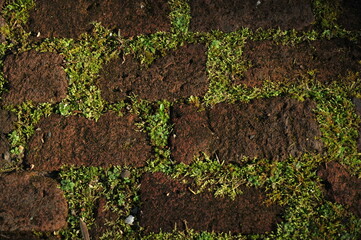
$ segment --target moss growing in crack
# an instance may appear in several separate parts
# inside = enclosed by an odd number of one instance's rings
[[[332,159],[340,159],[344,164],[348,165],[354,174],[358,174],[360,177],[361,167],[361,159],[358,157],[357,148],[358,128],[360,124],[360,120],[355,112],[355,108],[350,98],[351,93],[347,90],[347,86],[343,86],[338,83],[334,83],[333,88],[328,88],[320,89],[316,92],[312,92],[313,97],[317,103],[317,109],[315,110],[317,114],[317,119],[320,125],[320,129],[322,133],[322,139],[327,148],[328,154]]]
[[[138,36],[134,39],[128,40],[124,42],[124,53],[125,55],[129,54],[133,54],[139,61],[142,64],[146,67],[153,63],[154,60],[158,58],[166,55],[168,51],[176,48],[183,45],[185,42],[189,42],[193,41],[191,35],[181,35],[173,33],[163,32],[159,32],[154,34],[148,35],[142,35]]]
[[[110,31],[104,28],[98,23],[94,23],[94,31],[90,34],[83,34],[80,40],[76,41],[69,39],[60,39],[56,41],[52,41],[48,40],[43,42],[39,47],[38,51],[54,51],[61,52],[65,60],[65,71],[69,79],[69,84],[67,97],[59,105],[58,112],[63,115],[68,115],[76,113],[81,113],[86,117],[90,119],[98,119],[105,110],[105,101],[102,99],[100,89],[95,85],[95,81],[104,62],[109,61],[118,51],[117,41]]]
[[[207,68],[210,84],[209,90],[205,97],[205,102],[208,104],[213,104],[224,101],[230,98],[229,90],[235,79],[242,77],[245,71],[250,67],[250,63],[242,55],[245,42],[250,33],[248,29],[244,29],[234,33],[224,34],[220,32],[213,32],[214,35],[209,37],[211,40],[208,47],[207,60]]]
[[[29,11],[35,6],[35,2],[32,0],[16,0],[12,1],[8,1],[6,5],[4,6],[1,14],[8,23],[2,28],[1,33],[4,34],[5,38],[8,39],[8,44],[13,47],[16,46],[22,50],[20,51],[24,51],[30,48],[28,38],[30,35],[30,33],[27,33],[24,28],[24,24],[28,21],[29,15]]]
[[[90,167],[82,167],[78,168],[70,167],[63,167],[60,173],[61,188],[64,192],[68,203],[69,213],[67,220],[69,227],[56,233],[61,235],[63,239],[82,239],[79,224],[79,219],[82,219],[90,230],[95,227],[95,213],[98,207],[97,203],[98,199],[102,198],[106,200],[105,210],[111,211],[117,218],[109,220],[106,224],[111,231],[103,233],[100,239],[106,239],[111,236],[115,239],[129,239],[137,235],[131,227],[124,222],[125,217],[129,215],[132,208],[139,205],[139,198],[138,193],[139,185],[137,182],[140,175],[138,170],[125,167],[122,168],[115,166],[110,168]],[[129,177],[122,177],[122,171],[126,169],[131,172]]]
[[[14,112],[17,117],[17,121],[15,124],[15,129],[8,136],[11,147],[10,153],[12,161],[10,165],[0,170],[5,171],[12,170],[13,168],[17,168],[23,163],[24,153],[27,147],[27,143],[36,130],[35,125],[39,122],[42,117],[46,117],[50,115],[53,111],[53,106],[48,103],[44,103],[35,105],[30,102],[24,102],[23,104],[15,106],[6,106],[7,110]]]
[[[145,168],[131,169],[132,177],[127,180],[120,178],[120,171],[124,168],[116,167],[108,169],[96,168],[64,168],[60,174],[62,188],[66,195],[70,207],[69,228],[60,232],[64,239],[80,239],[79,218],[83,218],[91,229],[94,225],[94,213],[97,199],[104,197],[110,210],[120,215],[118,218],[108,223],[110,230],[102,235],[103,239],[246,239],[243,235],[219,234],[204,232],[196,232],[190,229],[184,232],[163,233],[144,235],[141,230],[135,231],[123,222],[132,207],[140,203],[138,191],[140,175],[146,172],[160,171],[179,179],[186,176],[195,179],[194,192],[211,191],[216,195],[234,197],[241,193],[237,187],[239,184],[267,188],[269,192],[269,201],[283,204],[288,208],[276,231],[268,235],[246,237],[250,239],[360,239],[361,221],[341,205],[326,201],[320,190],[320,181],[315,174],[318,165],[331,160],[337,160],[348,166],[359,178],[361,171],[361,159],[356,147],[360,118],[356,114],[350,97],[360,97],[361,87],[360,76],[356,73],[350,73],[343,82],[326,86],[312,80],[311,73],[298,83],[288,84],[267,82],[260,88],[250,88],[232,84],[252,65],[242,56],[246,41],[272,40],[278,43],[292,46],[301,42],[340,37],[360,41],[360,34],[346,31],[336,24],[340,11],[337,1],[313,0],[313,10],[316,17],[315,30],[304,32],[294,30],[264,29],[253,31],[246,29],[231,33],[214,32],[206,33],[189,33],[190,11],[187,0],[169,0],[171,9],[170,18],[172,28],[170,32],[159,32],[149,35],[143,35],[130,39],[123,39],[96,23],[94,33],[83,35],[79,40],[54,38],[43,40],[39,43],[31,43],[28,38],[29,34],[22,28],[29,16],[29,10],[35,5],[33,0],[6,1],[2,13],[8,24],[1,30],[8,40],[0,46],[0,55],[2,60],[6,51],[21,52],[30,49],[35,49],[42,52],[51,51],[64,55],[69,83],[68,97],[58,104],[33,105],[28,103],[10,107],[19,117],[16,128],[8,137],[12,144],[12,158],[18,163],[22,162],[24,150],[29,139],[35,131],[34,127],[41,117],[57,112],[63,115],[81,114],[89,118],[96,119],[109,110],[116,110],[120,115],[124,111],[131,109],[142,117],[139,126],[148,134],[154,150],[152,159]],[[283,162],[276,162],[265,159],[240,159],[241,165],[223,163],[209,158],[199,159],[191,165],[175,164],[169,160],[168,137],[171,131],[169,110],[171,103],[165,101],[147,102],[138,99],[111,104],[104,101],[95,83],[102,65],[118,54],[133,54],[145,67],[159,57],[166,55],[169,50],[175,49],[182,45],[195,42],[207,43],[208,47],[208,56],[207,65],[210,82],[210,87],[207,96],[193,97],[188,100],[199,106],[226,101],[249,101],[253,99],[287,95],[302,101],[308,97],[317,103],[316,116],[322,132],[322,139],[328,151],[321,156],[304,155],[300,160],[291,158]],[[4,91],[5,78],[0,77],[0,94]]]
[[[170,0],[168,2],[171,8],[170,19],[171,21],[172,27],[171,31],[175,33],[184,34],[188,33],[188,30],[191,17],[190,16],[190,7],[187,1],[185,0]]]
[[[336,22],[340,13],[341,9],[340,8],[340,2],[337,0],[313,0],[312,2],[313,8],[313,12],[315,16],[316,20],[316,23],[323,29],[334,29],[338,27]]]
[[[155,160],[162,161],[168,161],[170,158],[170,151],[168,148],[168,141],[169,137],[172,127],[170,124],[170,111],[171,103],[165,100],[154,103],[144,100],[137,99],[136,97],[131,97],[132,104],[131,111],[139,115],[141,120],[137,125],[142,130],[147,132],[149,136],[150,140],[155,156]]]
[[[3,71],[1,71],[0,74],[0,101],[2,100],[1,96],[4,91],[6,91],[5,87],[7,82],[5,78],[4,77]],[[7,46],[5,44],[1,43],[0,44],[0,69],[3,69],[3,59],[5,55],[6,49],[7,51]]]

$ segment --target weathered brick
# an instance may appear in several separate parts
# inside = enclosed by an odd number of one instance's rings
[[[90,166],[97,166],[108,167],[114,165],[123,165],[125,164],[138,167],[143,166],[150,156],[151,149],[146,134],[136,130],[135,123],[137,119],[135,115],[127,115],[121,118],[115,112],[108,112],[100,117],[97,122],[78,116],[63,117],[55,114],[42,120],[36,127],[37,130],[29,143],[29,149],[26,157],[28,165],[33,165],[34,169],[50,171],[59,169],[63,165]]]
[[[235,0],[195,0],[190,1],[191,15],[190,29],[193,31],[199,31],[208,32],[212,30],[220,30],[226,32],[231,32],[246,27],[253,29],[261,28],[271,28],[292,29],[294,28],[299,30],[307,28],[314,22],[314,18],[311,7],[311,1],[305,0],[276,0],[272,1],[262,0],[245,0],[241,1]]]
[[[123,37],[131,37],[142,34],[147,34],[154,33],[158,31],[166,31],[170,29],[170,21],[168,15],[170,10],[166,0],[151,0],[147,1],[139,0],[126,0],[122,1],[114,0],[104,0],[100,1],[94,0],[54,0],[50,2],[46,0],[35,0],[36,7],[30,11],[30,17],[28,23],[28,29],[36,35],[40,34],[39,38],[56,37],[77,38],[83,33],[90,31],[92,27],[91,22],[100,22],[105,26],[112,29],[117,29]]]
[[[4,94],[3,97],[5,104],[13,104],[15,105],[20,104],[25,101],[31,101],[35,103],[48,102],[59,102],[66,96],[68,84],[66,74],[63,68],[63,57],[55,53],[42,53],[32,50],[16,55],[11,55],[7,56],[4,62],[4,75],[8,82],[9,91]]]
[[[98,84],[102,92],[102,95],[107,101],[112,102],[123,100],[129,95],[134,94],[141,98],[153,101],[163,99],[171,101],[181,98],[185,98],[192,95],[197,96],[204,95],[208,89],[208,81],[206,73],[206,50],[205,46],[197,44],[198,45],[187,45],[173,51],[169,51],[166,56],[158,58],[148,67],[142,65],[130,55],[126,56],[124,60],[120,59],[116,59],[105,65],[98,80]]]
[[[1,194],[0,199],[0,231],[12,232],[13,231],[53,231],[58,230],[66,226],[66,219],[68,210],[66,201],[62,192],[58,187],[56,181],[46,177],[40,176],[33,172],[24,172],[22,173],[14,173],[6,175],[2,175],[0,178],[0,190]]]
[[[188,186],[177,181],[160,173],[146,174],[142,177],[140,194],[142,201],[140,220],[140,225],[145,228],[146,232],[170,232],[175,228],[179,230],[193,229],[197,231],[242,233],[246,234],[255,233],[262,233],[272,231],[280,220],[279,215],[283,209],[277,205],[266,206],[263,202],[266,198],[265,194],[262,190],[254,188],[242,187],[243,194],[238,196],[233,200],[226,198],[216,198],[211,192],[205,192],[195,195],[189,191]]]

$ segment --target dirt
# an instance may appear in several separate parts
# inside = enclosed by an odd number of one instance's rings
[[[175,228],[181,231],[188,228],[198,231],[242,233],[246,234],[255,233],[264,233],[274,230],[276,223],[281,221],[279,214],[283,211],[281,207],[276,205],[266,206],[262,203],[265,199],[265,193],[259,189],[242,187],[243,194],[239,196],[233,201],[227,198],[216,198],[212,193],[206,192],[195,195],[188,190],[188,186],[168,177],[161,173],[156,173],[152,174],[148,173],[142,177],[140,195],[143,204],[141,210],[140,221],[140,225],[145,228],[145,232],[159,232],[161,228],[163,232],[170,232]]]
[[[361,180],[355,176],[351,176],[346,167],[339,163],[332,161],[334,162],[329,162],[320,167],[318,174],[323,180],[323,189],[325,193],[326,197],[329,201],[336,202],[345,206],[355,215],[360,218],[361,216]]]
[[[52,102],[58,102],[65,98],[66,96],[68,84],[66,74],[63,68],[63,57],[55,53],[42,53],[33,50],[17,54],[13,54],[6,56],[4,63],[4,74],[5,78],[8,82],[6,88],[9,90],[3,94],[3,101],[6,105],[11,104],[16,105],[26,101],[32,101],[33,103]]]
[[[130,114],[120,118],[115,112],[108,112],[100,117],[97,122],[78,116],[74,116],[66,117],[54,114],[49,117],[42,120],[36,127],[36,131],[29,143],[29,148],[26,155],[27,164],[38,170],[50,171],[59,170],[62,165],[89,166],[96,166],[109,167],[113,165],[128,165],[136,167],[143,166],[150,156],[151,148],[148,142],[146,134],[138,131],[135,125],[138,117]]]
[[[66,199],[64,197],[63,193],[58,187],[56,181],[46,177],[40,176],[33,172],[25,172],[21,173],[14,173],[0,176],[0,192],[2,193],[0,197],[0,231],[54,231],[66,227],[67,210],[68,211]]]
[[[348,30],[353,31],[353,30],[357,31],[361,31],[361,2],[358,0],[340,0],[341,9],[341,13],[339,17],[338,23],[343,27]]]
[[[356,112],[359,116],[361,119],[361,98],[353,98],[353,102],[355,106]],[[360,123],[359,130],[359,135],[357,143],[358,152],[361,152],[361,125]]]
[[[127,55],[124,59],[114,59],[103,67],[98,80],[98,84],[102,92],[103,98],[109,102],[116,102],[124,99],[128,96],[134,94],[143,99],[152,100],[150,101],[165,99],[171,101],[181,98],[204,95],[208,89],[208,79],[206,73],[206,50],[205,45],[197,44],[195,45],[187,45],[173,51],[170,51],[166,56],[156,59],[149,67],[142,65],[135,59],[131,55]]]
[[[123,1],[111,0],[55,0],[50,2],[46,0],[35,0],[36,7],[31,10],[27,28],[35,37],[40,33],[39,38],[56,37],[73,38],[77,38],[83,33],[89,32],[92,28],[91,22],[101,22],[104,26],[117,31],[124,37],[132,37],[137,35],[154,33],[158,31],[166,31],[170,30],[170,22],[168,15],[170,10],[166,0],[127,0]]]
[[[170,140],[172,156],[174,160],[188,164],[192,162],[193,156],[203,152],[209,156],[216,157],[225,162],[239,162],[242,156],[283,160],[290,156],[297,157],[304,153],[308,152],[321,153],[323,150],[323,145],[320,139],[321,135],[313,111],[315,104],[309,100],[302,102],[290,98],[274,97],[276,98],[254,100],[249,103],[228,104],[224,103],[217,104],[214,108],[207,109],[202,112],[191,106],[175,106],[172,112],[173,135]]]
[[[254,30],[258,28],[275,28],[279,27],[285,30],[294,28],[298,30],[309,28],[315,19],[311,9],[311,1],[303,0],[276,0],[272,1],[262,0],[247,0],[243,1],[231,0],[195,0],[190,1],[191,15],[190,30],[196,32],[208,32],[212,30],[220,30],[226,32],[230,32],[238,30],[242,28],[247,27]]]
[[[274,82],[295,82],[303,79],[309,76],[307,72],[312,71],[315,73],[313,77],[319,81],[326,84],[335,81],[342,81],[343,77],[347,76],[348,72],[354,72],[361,71],[361,66],[358,62],[361,58],[361,47],[347,40],[341,39],[333,40],[321,40],[308,43],[304,43],[294,46],[289,46],[279,45],[271,41],[252,41],[247,43],[244,50],[244,55],[245,59],[251,61],[252,67],[245,72],[244,76],[235,76],[235,84],[244,84],[250,87],[261,86],[267,80]]]
[[[0,161],[0,168],[6,167],[6,166],[10,165],[11,161],[10,154],[10,144],[7,138],[7,136],[11,131],[15,129],[14,123],[16,120],[16,115],[8,111],[1,109],[0,110]]]

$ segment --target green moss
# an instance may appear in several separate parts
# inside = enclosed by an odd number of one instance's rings
[[[341,12],[340,3],[340,1],[336,0],[314,0],[312,1],[313,7],[313,12],[315,16],[316,20],[316,24],[323,29],[333,29],[338,28],[338,26],[336,22]]]
[[[23,163],[24,153],[27,147],[27,144],[30,138],[35,132],[35,126],[40,120],[43,117],[49,116],[53,110],[53,106],[48,103],[44,103],[35,105],[30,102],[25,102],[20,105],[14,106],[6,106],[5,109],[14,112],[18,120],[14,123],[15,129],[8,136],[11,147],[10,152],[12,162],[3,167],[3,169],[0,169],[0,172],[9,171],[13,170],[15,168],[19,168],[22,163]]]
[[[107,208],[118,215],[117,219],[108,222],[109,231],[103,234],[102,239],[325,239],[360,239],[361,221],[343,206],[326,200],[321,190],[321,181],[316,174],[318,166],[329,161],[338,161],[349,167],[353,174],[361,178],[361,157],[357,150],[358,129],[361,121],[350,98],[361,97],[361,82],[359,73],[350,73],[335,83],[324,85],[316,81],[315,71],[311,69],[299,80],[291,83],[265,82],[262,87],[248,87],[242,84],[242,78],[252,64],[243,54],[247,42],[269,40],[279,44],[294,46],[303,42],[335,38],[348,38],[355,42],[360,42],[360,33],[343,30],[336,22],[341,13],[339,1],[314,0],[312,4],[316,20],[312,30],[306,32],[293,30],[269,29],[258,29],[254,31],[246,28],[230,33],[215,31],[204,33],[189,33],[190,8],[187,0],[169,0],[171,31],[138,36],[126,39],[94,22],[94,31],[83,35],[78,39],[55,38],[45,39],[37,43],[29,42],[29,34],[23,28],[35,3],[31,0],[6,1],[2,13],[8,24],[0,30],[7,40],[0,47],[0,58],[2,62],[8,52],[17,53],[32,49],[43,52],[56,52],[64,57],[65,70],[69,83],[67,97],[58,104],[33,104],[28,102],[15,106],[6,106],[18,116],[15,130],[7,136],[11,143],[11,154],[14,164],[0,172],[22,168],[22,163],[29,139],[34,133],[36,125],[41,118],[56,113],[66,116],[77,114],[95,120],[109,110],[117,111],[120,115],[128,111],[139,115],[138,129],[147,133],[153,149],[153,155],[144,168],[114,167],[107,169],[96,167],[64,167],[59,174],[60,182],[69,206],[68,229],[53,233],[64,239],[81,239],[78,219],[82,218],[90,229],[94,226],[98,198],[105,198]],[[210,84],[207,94],[203,97],[193,96],[186,100],[200,108],[222,102],[247,102],[253,99],[280,96],[292,97],[302,101],[308,98],[316,102],[315,115],[319,124],[326,152],[321,155],[305,154],[298,158],[289,158],[281,162],[264,159],[241,158],[238,164],[230,164],[205,156],[198,156],[191,165],[174,163],[171,158],[168,140],[172,130],[170,115],[172,103],[165,101],[149,102],[133,96],[126,100],[110,104],[103,99],[96,82],[103,64],[114,58],[132,54],[145,68],[156,59],[181,46],[189,43],[201,43],[207,45],[207,71]],[[193,178],[195,194],[208,190],[218,197],[229,197],[234,198],[242,193],[238,187],[242,184],[267,190],[267,203],[277,203],[285,206],[285,211],[275,231],[265,235],[254,235],[250,236],[196,232],[191,229],[169,233],[145,234],[142,228],[135,230],[123,222],[133,207],[141,205],[139,193],[140,178],[143,173],[161,171],[176,179]],[[0,73],[0,93],[6,91],[7,80]],[[128,169],[131,173],[129,180],[120,177],[122,169]]]
[[[168,147],[168,141],[169,137],[172,127],[170,124],[170,111],[171,103],[165,100],[154,103],[144,100],[139,99],[134,96],[131,99],[132,103],[131,107],[131,111],[135,113],[140,116],[140,122],[136,124],[143,131],[147,132],[154,152],[155,158],[150,161],[154,163],[154,161],[168,161],[170,158],[170,151]]]
[[[20,51],[24,51],[30,48],[30,43],[28,42],[28,38],[30,35],[30,33],[26,32],[24,28],[24,25],[27,21],[29,17],[29,12],[35,5],[34,0],[15,0],[13,1],[6,1],[1,14],[3,16],[7,23],[1,30],[1,32],[8,41],[9,46],[13,47],[16,46]]]
[[[172,32],[182,34],[187,34],[191,17],[190,16],[190,7],[187,0],[171,0],[167,2],[170,4],[171,9],[170,18],[172,26]]]

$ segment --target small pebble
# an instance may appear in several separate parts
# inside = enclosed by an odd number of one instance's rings
[[[121,173],[121,177],[124,179],[128,179],[130,177],[131,173],[129,170],[123,170]]]
[[[131,225],[135,222],[134,221],[135,217],[133,215],[129,215],[125,220],[125,223]]]
[[[10,162],[11,158],[10,160],[10,153],[9,152],[5,152],[3,155],[3,159],[8,162]]]

